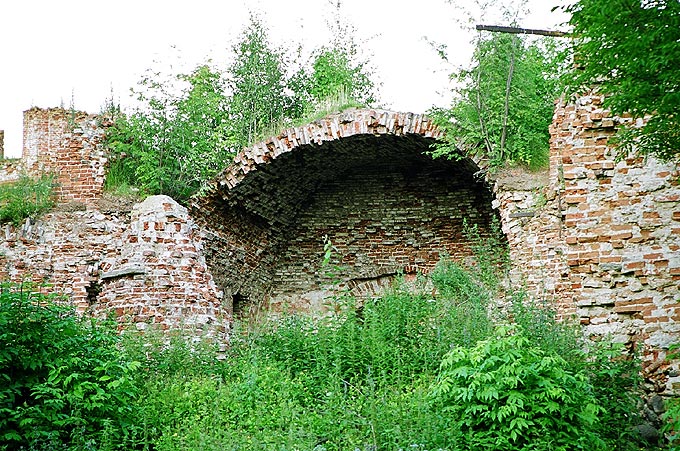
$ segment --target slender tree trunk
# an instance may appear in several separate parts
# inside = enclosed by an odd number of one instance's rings
[[[486,127],[483,116],[483,103],[481,97],[481,88],[480,84],[481,76],[481,65],[477,70],[476,102],[477,110],[480,126],[481,131],[483,135],[484,140],[487,151],[487,155],[492,155],[492,148],[491,144]]]
[[[507,127],[509,112],[509,105],[511,86],[513,76],[514,72],[515,62],[515,40],[513,39],[511,50],[510,59],[510,64],[508,72],[508,76],[506,82],[506,87],[504,109],[502,129],[500,147],[500,154],[501,160],[504,156],[507,133]]]

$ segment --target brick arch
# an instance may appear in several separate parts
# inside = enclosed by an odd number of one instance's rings
[[[463,259],[470,254],[470,247],[462,232],[463,217],[478,224],[484,233],[495,213],[491,209],[492,196],[487,185],[474,175],[480,170],[478,162],[468,159],[453,161],[432,158],[428,152],[442,133],[426,115],[376,110],[353,110],[328,117],[297,128],[292,128],[242,151],[205,192],[192,202],[193,214],[203,226],[206,238],[206,257],[215,278],[235,304],[268,302],[273,308],[312,308],[329,293],[327,277],[320,271],[319,264],[323,251],[323,236],[328,236],[337,248],[336,257],[341,268],[340,280],[345,287],[363,293],[383,285],[397,273],[430,270],[444,253]]]
[[[289,128],[280,133],[243,150],[234,158],[233,163],[219,176],[219,184],[230,190],[243,180],[252,170],[302,146],[315,145],[321,146],[324,142],[332,141],[359,135],[392,135],[396,136],[413,135],[425,138],[437,139],[442,137],[443,133],[430,118],[423,114],[405,113],[371,109],[352,110],[324,118],[299,127]]]

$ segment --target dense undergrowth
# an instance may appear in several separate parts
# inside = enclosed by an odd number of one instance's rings
[[[54,206],[54,202],[53,191],[55,187],[55,183],[54,176],[46,174],[34,179],[24,175],[16,181],[5,184],[0,184],[0,223],[11,222],[16,225],[25,219],[42,213],[50,209]]]
[[[79,318],[43,295],[7,286],[0,295],[0,449],[139,450],[620,450],[657,449],[635,437],[638,361],[621,357],[620,349],[605,343],[587,348],[576,326],[555,320],[552,311],[517,294],[511,296],[506,309],[491,308],[494,284],[484,283],[483,270],[472,271],[443,260],[430,278],[439,293],[433,297],[431,287],[398,284],[388,292],[356,309],[354,298],[335,298],[339,313],[321,320],[291,315],[234,331],[225,357],[216,351],[218,344],[152,333],[116,335],[110,326]]]

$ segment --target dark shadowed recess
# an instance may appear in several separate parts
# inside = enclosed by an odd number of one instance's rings
[[[346,284],[359,280],[382,279],[400,272],[427,271],[445,254],[460,260],[471,254],[470,244],[463,232],[463,221],[477,225],[482,235],[489,233],[489,225],[495,213],[491,207],[492,195],[487,185],[476,176],[478,167],[470,159],[458,160],[433,159],[427,154],[435,140],[417,135],[356,135],[318,145],[300,146],[252,170],[231,190],[224,188],[196,200],[193,212],[206,232],[206,257],[217,282],[225,291],[225,299],[236,299],[236,310],[244,310],[246,305],[262,306],[270,300],[288,296],[292,299],[328,285],[329,281],[319,265],[323,256],[323,237],[328,236],[335,247],[333,259],[342,267],[333,277]]]

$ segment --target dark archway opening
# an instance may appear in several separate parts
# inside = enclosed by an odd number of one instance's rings
[[[243,299],[250,300],[254,306],[285,310],[317,309],[338,285],[366,294],[385,286],[399,272],[430,271],[445,254],[457,260],[471,256],[471,246],[463,232],[463,222],[476,225],[482,235],[489,233],[493,216],[491,189],[476,177],[478,167],[468,159],[456,161],[432,159],[428,153],[434,140],[415,135],[357,135],[319,145],[301,146],[250,172],[239,184],[211,199],[213,214],[206,222],[210,231],[206,255],[213,274],[227,292],[240,293],[234,301],[234,312]],[[324,236],[328,237],[334,245],[332,271],[321,267],[324,251]]]

